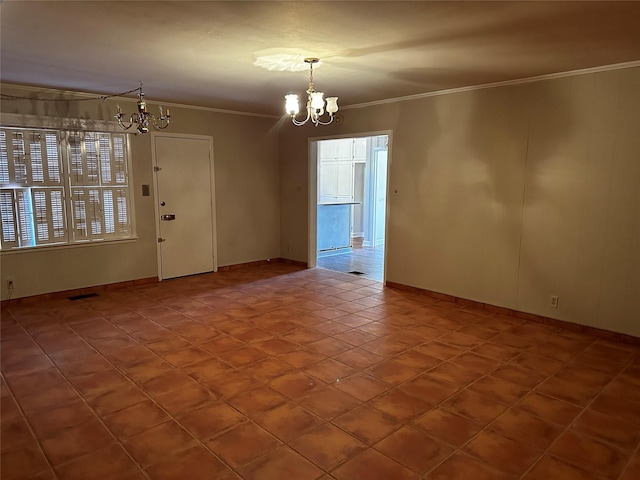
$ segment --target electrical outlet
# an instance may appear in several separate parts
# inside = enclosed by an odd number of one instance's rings
[[[12,279],[8,278],[7,280],[6,278],[6,283],[8,291],[9,290],[13,290],[14,288],[14,283]]]
[[[553,308],[558,308],[558,296],[556,295],[551,295],[550,297],[549,306]]]

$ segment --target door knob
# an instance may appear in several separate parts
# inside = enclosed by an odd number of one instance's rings
[[[175,214],[164,214],[160,217],[162,221],[170,221],[175,220],[176,217]]]

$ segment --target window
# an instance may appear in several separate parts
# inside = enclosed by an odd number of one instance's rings
[[[122,133],[82,132],[36,129],[4,128],[0,129],[0,214],[1,218],[0,249],[8,250],[50,245],[75,244],[133,237],[132,212],[130,196],[126,135]]]

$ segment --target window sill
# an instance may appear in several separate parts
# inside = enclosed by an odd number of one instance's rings
[[[65,249],[71,249],[93,247],[103,246],[119,244],[133,243],[139,241],[137,236],[127,238],[81,243],[53,245],[46,245],[31,247],[27,247],[16,249],[0,250],[0,256],[33,253],[37,252],[39,253],[49,251],[51,252]]]

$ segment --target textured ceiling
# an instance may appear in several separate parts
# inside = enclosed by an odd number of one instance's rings
[[[0,9],[0,78],[2,82],[82,91],[109,95],[135,88],[142,79],[148,100],[277,115],[282,114],[284,94],[305,92],[309,71],[282,71],[284,61],[317,55],[323,61],[313,70],[316,89],[339,98],[340,107],[448,89],[492,83],[613,64],[640,61],[640,2],[557,1],[553,2],[311,1],[300,2],[190,1],[82,1],[78,2],[3,0]]]

